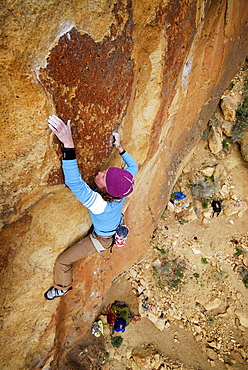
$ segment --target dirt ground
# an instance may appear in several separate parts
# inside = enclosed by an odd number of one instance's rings
[[[208,220],[204,225],[201,217],[183,223],[176,213],[167,209],[160,221],[146,252],[134,267],[115,280],[104,300],[103,307],[117,300],[128,303],[135,314],[141,313],[141,319],[127,327],[125,333],[117,334],[123,337],[122,345],[106,361],[105,369],[137,369],[126,361],[126,353],[132,349],[144,347],[148,344],[152,345],[157,352],[172,360],[178,360],[181,364],[180,368],[176,362],[169,367],[161,363],[159,369],[181,369],[188,368],[205,370],[214,368],[220,370],[228,369],[243,370],[248,369],[248,329],[239,320],[237,313],[241,310],[247,320],[248,291],[243,282],[239,269],[247,263],[248,245],[247,222],[247,210],[241,215],[234,214],[229,216],[223,213]],[[238,145],[229,143],[228,150],[216,156],[212,155],[206,146],[206,142],[202,139],[196,148],[175,187],[175,191],[180,191],[183,187],[190,198],[191,188],[187,186],[189,178],[202,168],[222,164],[225,168],[230,186],[235,194],[234,198],[248,203],[247,185],[248,181],[248,164],[241,159]],[[175,262],[181,281],[177,284],[177,276],[173,276],[172,270],[159,276],[159,271],[155,266],[169,266],[170,260]],[[165,327],[161,331],[155,323],[153,313],[165,320]],[[147,309],[142,311],[142,304]]]

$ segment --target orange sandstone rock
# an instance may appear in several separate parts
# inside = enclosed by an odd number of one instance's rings
[[[3,257],[1,281],[2,349],[0,359],[3,369],[44,368],[58,369],[66,359],[67,351],[85,335],[98,313],[102,298],[116,275],[131,266],[145,250],[158,219],[168,201],[173,184],[180,173],[184,159],[200,137],[220,98],[244,60],[247,53],[247,22],[246,1],[237,0],[234,7],[230,1],[213,2],[209,0],[202,2],[181,0],[159,1],[150,0],[138,1],[125,0],[96,2],[83,0],[71,2],[52,0],[7,4],[3,10],[4,18],[1,69],[3,73],[1,88],[2,107],[1,126],[1,219],[3,228],[1,249]],[[111,154],[108,138],[112,129],[117,126],[123,140],[123,145],[140,164],[134,192],[128,201],[125,211],[125,220],[131,230],[126,248],[115,250],[111,256],[94,255],[74,265],[74,289],[64,298],[49,303],[44,300],[43,293],[52,283],[53,264],[58,254],[85,234],[90,226],[88,213],[63,184],[60,166],[60,150],[46,124],[47,115],[56,113],[65,119],[72,119],[78,155],[81,169],[89,181],[99,166],[121,165],[119,157]]]

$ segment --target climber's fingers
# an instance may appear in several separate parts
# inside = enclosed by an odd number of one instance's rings
[[[60,118],[54,115],[48,117],[48,124],[49,128],[53,131],[60,141],[64,143],[65,144],[71,144],[72,138],[71,128],[70,124],[70,120],[67,121],[67,124],[63,122]]]

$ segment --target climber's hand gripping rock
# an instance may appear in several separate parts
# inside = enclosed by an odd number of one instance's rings
[[[66,125],[60,118],[55,115],[51,115],[48,119],[48,125],[51,130],[52,130],[59,140],[63,143],[65,148],[74,148],[74,144],[70,125],[70,120],[67,121]]]
[[[119,152],[119,153],[123,152],[123,149],[120,142],[120,136],[117,132],[113,131],[112,133],[113,139],[114,137],[113,144]]]

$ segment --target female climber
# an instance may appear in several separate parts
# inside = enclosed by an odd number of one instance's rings
[[[79,200],[89,210],[93,226],[93,230],[90,234],[74,245],[70,247],[58,256],[55,264],[54,275],[54,285],[44,293],[45,298],[49,300],[66,295],[72,288],[72,269],[73,263],[93,253],[102,252],[111,247],[118,239],[118,229],[122,232],[122,237],[126,236],[127,232],[124,225],[122,227],[122,215],[121,211],[127,196],[133,191],[134,181],[134,177],[137,173],[138,167],[134,160],[121,146],[119,134],[113,133],[114,140],[113,144],[127,165],[126,169],[122,169],[115,167],[111,167],[104,171],[100,172],[95,176],[94,180],[98,188],[94,191],[84,182],[80,175],[76,158],[74,144],[69,120],[66,125],[59,117],[53,115],[48,118],[48,126],[63,144],[63,155],[62,166],[66,184],[76,196]]]

